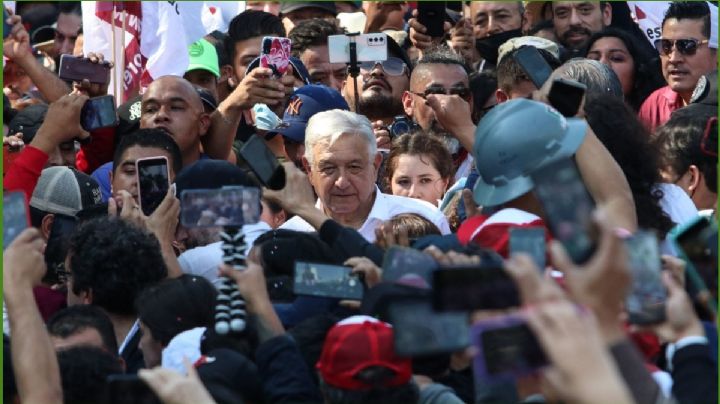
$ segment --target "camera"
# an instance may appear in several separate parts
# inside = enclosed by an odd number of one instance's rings
[[[388,128],[388,131],[391,138],[395,138],[404,134],[413,132],[417,129],[417,125],[413,121],[404,115],[400,115],[395,117],[392,123]]]

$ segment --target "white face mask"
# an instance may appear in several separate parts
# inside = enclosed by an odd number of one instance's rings
[[[255,104],[253,107],[255,126],[258,129],[267,131],[275,129],[281,123],[281,119],[265,104]]]

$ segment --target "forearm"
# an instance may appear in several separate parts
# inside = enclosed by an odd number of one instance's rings
[[[211,115],[211,126],[207,135],[201,138],[204,151],[207,155],[214,159],[229,160],[233,153],[232,146],[242,115],[242,110],[236,107],[229,105],[226,101],[221,103],[217,110]]]
[[[55,351],[35,302],[31,288],[19,290],[5,290],[5,300],[10,320],[10,325],[15,334],[10,338],[11,343],[12,363],[15,374],[20,402],[45,404],[62,403],[63,399],[59,367]]]
[[[586,136],[576,155],[576,161],[584,182],[593,198],[598,205],[613,203],[613,225],[634,232],[637,228],[637,218],[633,196],[628,182],[621,168],[612,156],[596,136],[592,130],[588,128]]]
[[[326,221],[330,219],[325,213],[313,206],[301,206],[294,210],[290,209],[293,213],[297,215],[307,222],[314,228],[319,231],[319,230]]]
[[[71,91],[70,87],[53,72],[43,66],[33,57],[29,57],[24,59],[15,61],[22,67],[48,103],[52,103],[65,95],[69,94]]]
[[[454,133],[454,134],[462,146],[466,150],[471,153],[472,153],[474,143],[476,127],[471,121],[469,124],[466,124],[458,128]]]
[[[609,346],[611,354],[619,372],[625,382],[624,384],[628,387],[636,403],[641,404],[646,403],[650,404],[655,403],[661,393],[657,384],[646,368],[641,355],[629,340],[623,339]]]
[[[278,316],[269,300],[263,299],[262,301],[248,302],[249,307],[248,308],[254,315],[258,335],[259,343],[262,343],[285,333],[285,330]]]
[[[164,261],[166,265],[169,279],[176,278],[182,276],[183,272],[171,243],[162,243],[161,250],[163,257]]]

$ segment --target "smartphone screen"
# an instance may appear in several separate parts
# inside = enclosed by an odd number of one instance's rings
[[[28,209],[24,192],[20,191],[15,191],[9,192],[5,191],[3,197],[3,247],[4,249],[24,230],[30,226]]]
[[[295,294],[300,295],[317,296],[353,300],[362,300],[364,290],[363,281],[358,276],[351,274],[352,268],[344,266],[303,262],[296,262],[294,268],[294,283],[293,288]]]
[[[548,100],[553,107],[565,117],[575,117],[579,111],[587,87],[581,83],[560,78],[554,80],[550,89],[548,96]]]
[[[382,278],[383,282],[401,282],[405,284],[423,288],[430,288],[432,284],[432,273],[438,266],[437,262],[429,255],[415,249],[402,247],[393,246],[388,249],[384,257],[382,267]]]
[[[238,227],[247,224],[253,224],[259,222],[261,213],[260,196],[259,188],[238,186],[218,189],[198,190],[185,190],[181,196],[181,224],[187,228],[231,226]]]
[[[273,71],[273,76],[276,78],[283,76],[288,69],[289,63],[289,59],[291,52],[291,41],[289,38],[281,37],[264,37],[262,41],[260,60],[260,67],[268,68]]]
[[[536,48],[532,46],[523,46],[514,54],[514,58],[528,77],[539,90],[543,85],[552,73],[551,67]]]
[[[521,376],[530,374],[549,363],[547,358],[535,336],[523,320],[517,316],[512,315],[504,317],[486,320],[476,323],[472,328],[473,344],[478,348],[478,354],[475,358],[474,368],[476,375],[482,378],[490,378],[504,376]]]
[[[240,155],[245,159],[251,169],[255,174],[258,179],[264,186],[268,186],[272,183],[280,165],[276,157],[260,136],[255,135],[251,137],[243,146],[240,151]]]
[[[117,125],[117,116],[115,106],[115,101],[113,95],[107,95],[90,99],[84,105],[81,112],[81,125],[83,129],[89,132],[100,128],[111,127]]]
[[[492,266],[485,267],[481,266],[475,267],[441,268],[433,272],[433,309],[440,311],[489,310],[503,309],[520,306],[520,301],[518,291],[514,282],[505,272],[503,268]]]
[[[168,193],[170,184],[169,179],[168,160],[164,157],[154,157],[150,158],[136,160],[136,168],[138,188],[138,197],[143,214],[147,216],[151,215],[161,203]]]
[[[629,321],[634,324],[644,325],[662,323],[665,319],[665,302],[667,298],[667,293],[661,279],[661,263],[658,239],[655,233],[647,231],[639,231],[629,238],[624,240],[628,258],[628,265],[632,277],[631,290],[626,300],[626,309],[629,315]]]
[[[544,227],[514,227],[509,230],[510,239],[509,240],[509,251],[511,255],[521,253],[528,254],[541,272],[546,268],[546,240]]]
[[[470,330],[467,313],[460,312],[446,313],[438,313],[433,310],[431,301],[424,299],[402,298],[391,302],[388,308],[389,322],[393,325],[394,345],[397,354],[403,356],[419,356],[455,352],[466,348],[470,343]]]
[[[417,1],[418,17],[418,22],[427,28],[427,30],[425,34],[431,37],[445,37],[444,28],[444,24],[446,17],[446,5],[444,1]]]
[[[91,83],[102,84],[110,83],[110,67],[109,63],[94,63],[86,58],[80,58],[70,55],[61,55],[60,60],[60,65],[58,71],[58,76],[62,79],[68,81],[81,81],[87,78]]]
[[[544,209],[551,232],[556,239],[561,242],[574,262],[580,264],[586,262],[592,255],[595,249],[595,242],[590,234],[592,213],[594,208],[594,203],[584,184],[573,159],[567,158],[550,164],[531,174],[532,179],[535,184],[535,194],[541,202]]]
[[[7,23],[7,19],[11,18],[6,8],[3,5],[3,39],[7,38],[12,30],[12,26]]]
[[[110,404],[160,404],[161,402],[156,395],[145,382],[135,375],[116,374],[108,376],[107,379],[104,402]]]

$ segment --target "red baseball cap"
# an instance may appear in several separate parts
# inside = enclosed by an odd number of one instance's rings
[[[387,368],[395,372],[394,377],[387,381],[383,387],[393,387],[400,386],[409,382],[412,375],[411,359],[398,357],[394,350],[393,331],[391,325],[368,316],[352,316],[338,323],[328,332],[319,361],[316,366],[326,384],[346,390],[366,390],[373,387],[354,377],[360,372],[368,367],[378,366]]]

